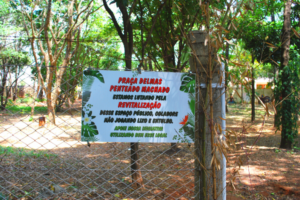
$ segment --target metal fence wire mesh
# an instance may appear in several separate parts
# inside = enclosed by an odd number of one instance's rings
[[[144,187],[134,188],[131,176],[130,153],[131,155],[130,143],[110,143],[90,142],[90,145],[80,140],[81,130],[81,110],[80,83],[82,75],[83,67],[77,68],[75,76],[68,66],[60,87],[61,92],[57,102],[55,115],[56,125],[50,125],[47,111],[46,94],[41,92],[34,66],[10,66],[9,70],[1,66],[1,74],[0,151],[0,199],[191,199],[195,196],[194,189],[195,160],[193,155],[194,145],[179,143],[171,148],[171,143],[139,143],[138,160],[143,179]]]

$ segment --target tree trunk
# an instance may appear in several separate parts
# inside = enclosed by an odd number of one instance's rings
[[[34,115],[34,111],[36,99],[36,95],[38,95],[35,93],[39,92],[35,90],[36,79],[34,78],[33,94],[33,102],[31,104],[31,116],[33,119]]]
[[[254,63],[255,59],[253,55],[252,56],[252,86],[251,90],[252,88],[251,103],[251,121],[254,122],[255,120],[255,85],[254,70]]]
[[[45,93],[46,93],[47,104],[48,112],[48,118],[49,122],[51,125],[55,125],[56,124],[55,119],[55,107],[53,107],[53,105],[55,106],[55,102],[53,98],[52,97],[52,88],[54,71],[56,68],[56,66],[48,66],[47,69],[47,77],[46,82],[48,83],[46,89]]]
[[[8,96],[4,97],[4,96],[6,93],[6,88],[7,74],[8,74],[6,70],[6,68],[3,64],[3,74],[1,86],[0,96],[1,100],[1,108],[0,108],[2,111],[5,110],[5,106],[6,106],[5,102],[5,98],[8,98],[6,97]]]
[[[148,62],[149,64],[149,71],[153,71],[152,60],[150,58]]]
[[[9,74],[9,78],[10,76],[9,81],[9,89],[10,87],[8,97],[11,98],[13,98],[13,86],[12,75],[10,71]]]
[[[138,163],[139,158],[138,155],[139,143],[130,143],[131,151],[131,171],[132,181],[133,187],[137,189],[138,188],[142,186],[143,186],[143,181],[141,173],[139,164]]]
[[[125,60],[125,63],[126,69],[131,70],[132,66],[132,60],[131,62],[132,58],[132,49],[130,49],[130,48],[128,44],[129,43],[127,43],[126,47],[124,43]]]
[[[285,68],[288,64],[289,60],[290,35],[291,29],[291,21],[290,17],[291,11],[291,0],[287,0],[285,4],[284,15],[284,22],[282,32],[282,51],[281,64],[280,68],[282,75],[282,80],[281,78],[283,88],[281,92],[282,96],[283,99],[290,94],[292,90],[291,89],[289,78],[289,74]],[[287,99],[282,102],[282,111],[281,120],[282,126],[281,137],[281,141],[280,148],[291,149],[292,147],[292,139],[289,139],[289,137],[292,133],[292,129],[291,129],[289,121],[292,119],[292,106],[290,100]]]
[[[274,85],[276,85],[276,81],[278,78],[278,67],[277,69],[276,65],[274,65]],[[278,123],[279,123],[280,119],[277,112],[276,111],[274,118],[274,126],[275,128]],[[273,96],[274,94],[275,105],[279,102],[278,95],[277,96],[276,91],[274,88],[274,92]]]
[[[16,78],[15,84],[13,88],[13,101],[17,101],[16,100],[18,96],[18,79],[19,71],[17,66],[15,74],[15,80]]]
[[[104,7],[110,16],[118,33],[118,34],[121,39],[124,46],[125,62],[126,69],[124,70],[129,70],[130,72],[132,68],[132,64],[133,42],[133,30],[132,26],[130,22],[130,17],[128,13],[127,7],[123,4],[123,0],[119,2],[118,7],[122,14],[123,28],[123,32],[114,14],[110,8],[107,3],[107,0],[103,0],[103,3]],[[141,174],[140,167],[138,161],[138,143],[130,143],[131,151],[131,167],[132,175],[131,173],[133,183],[133,187],[138,187],[143,186],[143,179]]]
[[[225,98],[226,108],[226,113],[228,113],[228,108],[227,101],[226,99],[229,97],[227,97],[228,81],[229,83],[228,79],[229,75],[228,77],[229,67],[228,68],[229,59],[229,44],[227,41],[226,45],[226,49],[225,54],[226,58],[225,65]]]
[[[38,95],[37,96],[40,101],[44,100],[43,99],[43,94],[44,96],[43,91],[43,90],[40,86],[39,84],[38,88],[37,92],[38,90]]]
[[[48,114],[49,123],[52,125],[55,125],[56,124],[55,117],[55,108],[53,106],[53,102],[51,96],[51,92],[49,93],[48,91],[46,95],[48,112],[47,114]]]
[[[241,83],[241,102],[243,105],[244,101],[244,87],[242,81]]]

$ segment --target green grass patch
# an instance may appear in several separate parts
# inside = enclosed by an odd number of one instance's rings
[[[35,100],[37,102],[45,102],[46,100],[44,97],[43,99],[35,98],[35,99],[31,97],[27,97],[23,98],[20,98],[16,99],[16,103],[28,103],[28,104],[33,102]]]
[[[10,198],[5,195],[1,193],[0,194],[0,200],[6,200]]]
[[[251,104],[227,104],[230,111],[230,113],[234,114],[238,114],[242,115],[251,116]],[[264,108],[260,105],[256,105],[255,111],[256,115],[264,115],[265,113],[265,112]]]
[[[46,102],[46,99],[44,98],[40,99],[38,98],[34,99],[37,101],[35,102]]]
[[[7,106],[6,109],[14,114],[30,114],[31,112],[31,107],[29,106],[22,106],[18,105],[15,105],[11,106]],[[34,113],[37,114],[43,113],[47,113],[47,107],[35,107],[34,109]]]
[[[25,157],[42,158],[46,158],[57,157],[57,155],[52,153],[46,152],[48,151],[38,150],[30,150],[22,148],[8,147],[6,147],[0,146],[0,155],[6,154],[7,156],[9,155],[13,155],[19,157]]]
[[[34,99],[30,97],[26,97],[24,98],[20,98],[16,99],[16,103],[31,103],[35,100]]]

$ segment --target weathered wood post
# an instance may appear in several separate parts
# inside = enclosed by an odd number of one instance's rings
[[[221,165],[221,169],[217,169],[216,165],[211,165],[212,157],[213,159],[212,147],[217,138],[222,138],[222,135],[214,135],[212,139],[212,134],[216,133],[210,129],[219,123],[224,128],[225,124],[221,118],[225,118],[225,96],[224,81],[225,77],[220,63],[216,60],[216,56],[212,52],[211,57],[212,68],[211,75],[212,81],[213,117],[211,118],[208,87],[209,85],[209,54],[208,39],[209,35],[205,32],[201,31],[192,31],[189,37],[192,50],[192,54],[190,61],[191,71],[196,74],[196,78],[197,82],[196,87],[196,98],[195,131],[195,154],[196,158],[195,163],[195,200],[203,200],[205,199],[220,200],[226,199],[226,162],[222,155],[218,153],[215,154],[220,161]]]

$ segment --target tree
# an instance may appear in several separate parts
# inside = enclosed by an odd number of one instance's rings
[[[17,87],[19,78],[25,73],[23,71],[22,73],[23,66],[29,63],[29,58],[25,52],[18,51],[18,49],[16,49],[6,48],[0,52],[0,65],[1,67],[0,72],[1,76],[0,99],[0,104],[1,102],[0,108],[1,110],[5,110],[6,104],[7,106],[8,99],[11,95],[15,101],[15,99],[17,95]],[[8,80],[8,75],[10,78],[10,82],[11,83],[7,84]]]
[[[135,41],[138,41],[134,47],[135,50],[141,66],[147,71],[147,64],[151,70],[152,66],[153,61],[156,67],[160,71],[180,72],[187,69],[190,52],[184,35],[191,31],[194,26],[197,17],[199,17],[200,9],[197,5],[198,2],[194,1],[181,2],[173,1],[143,1],[139,0],[133,11],[135,17],[133,21]],[[175,143],[171,143],[171,151],[174,152],[178,151],[177,144]],[[149,61],[148,63],[144,61]]]
[[[50,123],[55,124],[55,109],[57,100],[61,91],[60,87],[62,82],[62,79],[71,59],[77,51],[79,46],[79,41],[81,34],[82,24],[88,19],[89,15],[98,10],[99,8],[93,6],[93,0],[86,2],[78,2],[74,0],[69,1],[67,5],[64,1],[56,1],[52,3],[52,0],[47,1],[36,1],[27,4],[25,1],[20,1],[20,3],[17,7],[22,14],[24,27],[29,38],[39,80],[46,95],[48,112]],[[44,63],[46,67],[46,77],[43,77],[41,67]]]
[[[281,78],[282,85],[282,89],[281,94],[282,98],[286,98],[292,91],[290,79],[288,70],[286,68],[288,67],[290,55],[289,54],[290,45],[291,29],[291,0],[287,0],[285,3],[284,14],[284,20],[282,32],[282,43],[280,73],[282,73]],[[281,123],[282,127],[281,138],[280,148],[291,149],[294,135],[290,126],[290,121],[292,117],[292,111],[293,107],[290,101],[290,99],[286,99],[286,100],[282,102],[282,108]]]
[[[0,75],[1,79],[0,88],[0,110],[5,110],[6,104],[7,106],[9,96],[12,96],[12,100],[16,100],[17,96],[17,91],[18,81],[23,73],[24,66],[30,62],[29,56],[23,49],[24,43],[20,40],[10,40],[14,39],[16,34],[22,35],[22,31],[18,28],[16,23],[18,16],[14,11],[14,10],[9,7],[9,3],[1,0],[0,5],[3,9],[0,10],[0,32],[4,35],[1,35],[0,52]]]
[[[76,87],[82,84],[82,78],[83,70],[89,67],[93,68],[102,69],[118,70],[119,67],[122,63],[120,58],[122,55],[120,48],[119,39],[113,24],[109,22],[107,14],[103,8],[96,12],[91,14],[89,20],[84,23],[85,28],[81,31],[84,38],[80,39],[79,47],[75,54],[70,61],[70,67],[66,71],[63,77],[64,81],[61,86],[61,92],[58,101],[56,111],[61,110],[62,105],[64,104],[68,106],[75,101],[74,97],[76,91]],[[67,112],[71,112],[70,110]]]
[[[126,70],[130,70],[132,69],[132,65],[133,43],[133,31],[132,24],[130,18],[134,7],[136,2],[136,0],[134,0],[130,8],[127,1],[119,0],[113,1],[113,3],[117,3],[116,4],[122,15],[122,21],[123,25],[122,29],[118,22],[114,14],[110,8],[107,3],[107,0],[103,0],[103,3],[106,10],[110,16],[111,20],[112,20],[115,27],[120,38],[121,38],[124,48],[125,62],[126,66]],[[138,161],[138,143],[130,143],[131,153],[131,174],[133,182],[133,187],[137,188],[143,186],[143,179],[141,174],[140,167]]]
[[[244,10],[244,11],[238,19],[239,30],[236,30],[235,37],[242,39],[245,44],[245,49],[251,52],[252,58],[252,66],[254,66],[255,60],[265,66],[263,70],[269,72],[267,73],[268,77],[272,74],[275,82],[276,78],[276,74],[275,71],[278,66],[280,54],[277,50],[277,43],[279,46],[280,30],[280,21],[276,23],[274,13],[279,13],[282,6],[282,2],[278,1],[269,1],[267,5],[262,2],[256,2],[253,8],[249,8]],[[255,119],[255,81],[255,77],[261,70],[258,71],[254,68],[252,68],[252,106],[251,118],[253,122]],[[273,70],[266,68],[266,64],[270,64],[273,68]],[[271,17],[271,21],[268,20],[267,17]],[[264,76],[267,74],[259,74]]]

